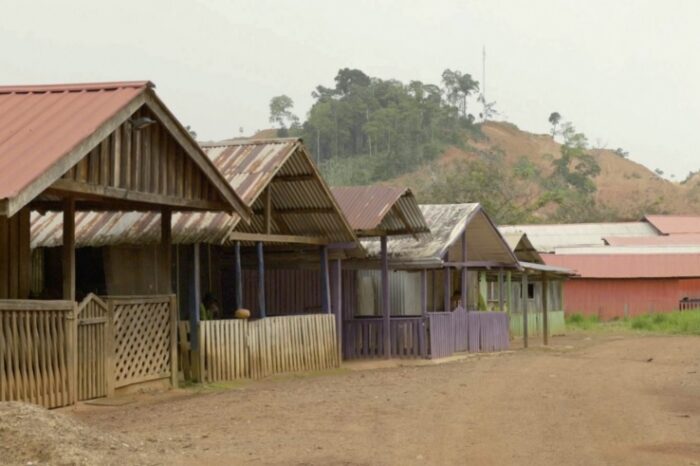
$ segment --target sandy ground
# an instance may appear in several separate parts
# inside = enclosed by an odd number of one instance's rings
[[[554,338],[551,349],[534,348],[495,355],[484,355],[446,364],[358,371],[344,370],[328,374],[281,378],[209,390],[179,390],[168,394],[142,396],[134,403],[119,407],[80,406],[62,410],[100,432],[128,437],[141,446],[138,460],[153,464],[430,464],[519,465],[700,465],[700,338],[596,334]]]

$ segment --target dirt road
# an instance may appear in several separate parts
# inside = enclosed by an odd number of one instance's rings
[[[116,408],[83,406],[66,411],[102,431],[127,434],[152,446],[151,461],[164,464],[341,464],[618,465],[700,465],[700,338],[594,334],[554,338],[554,349],[520,350],[505,354],[473,357],[462,361],[424,367],[404,367],[366,371],[346,371],[323,376],[296,377],[245,384],[237,388],[200,393],[184,390],[162,397],[147,397],[133,404]]]

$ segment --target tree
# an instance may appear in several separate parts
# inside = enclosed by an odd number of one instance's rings
[[[291,112],[294,105],[293,99],[285,95],[280,95],[272,98],[269,105],[270,111],[269,121],[278,125],[280,130],[284,132],[289,128],[298,126],[299,120],[297,116]]]
[[[470,74],[463,74],[458,70],[445,69],[442,75],[442,80],[445,87],[448,100],[451,104],[456,105],[459,109],[462,117],[467,118],[467,98],[473,93],[479,91],[479,85],[478,81],[474,80]]]
[[[658,168],[657,167],[654,171],[658,176],[662,176],[664,175],[664,171]]]
[[[617,155],[623,158],[627,158],[629,155],[629,153],[623,149],[619,147],[613,152]]]
[[[561,116],[559,112],[552,112],[549,117],[548,121],[552,126],[551,133],[553,137],[555,136],[557,131],[557,127],[561,119]]]

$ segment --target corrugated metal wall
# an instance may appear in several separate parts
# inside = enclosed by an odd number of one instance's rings
[[[617,317],[632,316],[652,312],[666,312],[678,309],[678,303],[684,297],[700,297],[700,280],[696,279],[572,279],[564,283],[564,294],[565,310],[567,314],[580,313],[587,315],[596,315],[603,320],[607,320]]]

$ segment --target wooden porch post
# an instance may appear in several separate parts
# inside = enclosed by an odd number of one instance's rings
[[[234,245],[235,265],[235,279],[234,283],[235,301],[236,310],[242,309],[243,305],[243,298],[242,273],[241,260],[240,241],[235,241]]]
[[[542,295],[543,317],[543,342],[546,347],[549,342],[548,316],[548,299],[549,285],[547,275],[546,273],[542,273]]]
[[[450,267],[444,267],[444,311],[449,313],[452,309],[451,308],[451,271]]]
[[[201,302],[200,275],[200,247],[199,243],[193,243],[193,275],[190,284],[191,290],[190,294],[191,298],[189,315],[192,375],[196,381],[202,382],[204,369],[202,362],[202,354],[200,351],[200,306]]]
[[[161,231],[160,254],[160,270],[158,284],[159,292],[165,294],[171,294],[172,292],[171,252],[172,244],[171,211],[168,207],[161,210]]]
[[[513,309],[513,301],[512,278],[512,272],[508,269],[506,278],[507,282],[508,297],[507,304],[507,311],[509,315],[510,315]]]
[[[259,241],[256,245],[257,252],[258,268],[258,294],[259,316],[261,319],[266,317],[265,289],[265,273],[264,262],[263,243]]]
[[[72,197],[64,199],[63,212],[63,236],[62,259],[63,281],[63,300],[75,301],[76,297],[75,289],[76,285],[75,252],[75,201]]]
[[[322,313],[327,314],[331,314],[330,291],[330,283],[328,257],[328,247],[324,245],[320,247],[320,257],[321,265],[320,263],[321,283],[321,303]]]
[[[499,308],[501,312],[504,311],[504,277],[503,268],[500,268],[498,272],[498,278],[499,300]]]
[[[387,236],[385,235],[380,237],[381,261],[382,307],[383,317],[384,356],[390,359],[391,355],[390,317],[391,311],[390,304],[389,281],[388,253],[387,246]]]
[[[465,265],[461,269],[461,297],[462,307],[466,310],[468,310],[468,273],[467,266]],[[461,242],[462,248],[462,259],[463,265],[467,263],[467,241],[466,226],[462,234]]]
[[[334,288],[334,298],[333,309],[336,321],[336,334],[339,356],[342,360],[343,328],[342,326],[343,322],[342,299],[342,263],[341,259],[335,259],[333,262],[333,268],[334,280],[333,284]]]
[[[421,300],[420,304],[421,314],[421,324],[419,328],[419,350],[421,357],[426,357],[427,349],[425,341],[426,333],[425,329],[426,329],[427,299],[427,270],[423,269],[420,273],[420,296]]]
[[[528,284],[528,276],[527,271],[523,271],[522,280],[521,290],[523,306],[523,343],[525,348],[529,347],[528,346],[528,309],[529,305]]]

